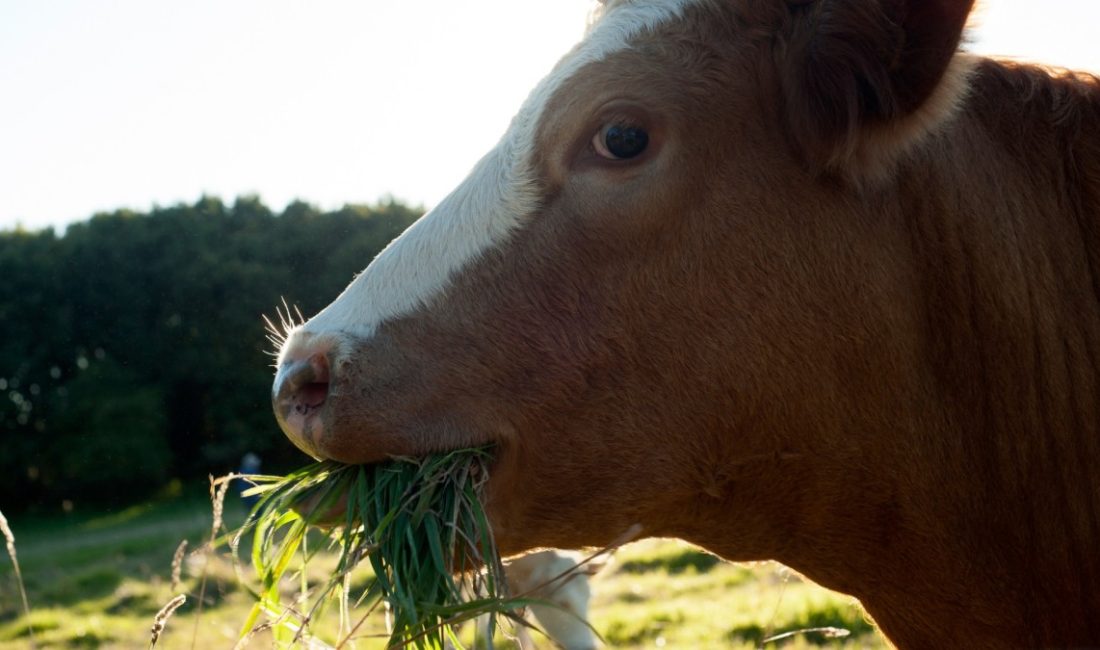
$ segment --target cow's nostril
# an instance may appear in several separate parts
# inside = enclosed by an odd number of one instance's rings
[[[305,377],[305,382],[299,389],[299,401],[309,409],[316,408],[323,405],[328,394],[330,378],[330,368],[327,354],[314,354],[308,361],[311,373]]]
[[[330,369],[327,355],[323,354],[315,354],[309,358],[309,366],[313,373],[310,383],[315,383],[327,385],[330,379]]]
[[[311,454],[312,442],[321,424],[314,416],[324,406],[329,395],[331,373],[329,361],[326,354],[319,353],[306,358],[287,361],[277,375],[273,389],[273,399],[276,416],[285,433],[299,446]]]
[[[299,413],[304,414],[323,405],[327,396],[329,384],[326,382],[311,382],[301,387],[298,392],[295,408]]]
[[[292,400],[294,410],[298,413],[304,415],[323,405],[328,395],[330,375],[329,363],[326,354],[313,354],[290,379],[293,392]]]

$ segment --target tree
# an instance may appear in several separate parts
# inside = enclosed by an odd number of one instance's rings
[[[325,306],[394,237],[419,217],[420,211],[392,201],[376,206],[348,206],[328,214],[297,201],[276,216],[255,197],[240,197],[229,207],[217,198],[203,197],[194,204],[156,208],[147,214],[122,211],[99,214],[57,236],[53,231],[0,233],[0,419],[0,490],[54,500],[71,497],[75,489],[85,497],[153,487],[169,477],[197,477],[232,470],[246,450],[263,454],[268,467],[301,463],[304,459],[280,434],[270,413],[271,360],[261,315],[272,315],[284,299],[310,315]]]

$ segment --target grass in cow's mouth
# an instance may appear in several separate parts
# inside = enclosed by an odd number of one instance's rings
[[[337,647],[356,637],[363,620],[383,603],[389,608],[392,624],[389,646],[442,649],[446,640],[461,648],[450,625],[484,614],[506,616],[524,602],[504,599],[503,569],[481,502],[490,454],[486,449],[469,449],[414,460],[400,459],[377,465],[355,466],[326,461],[314,464],[282,477],[254,476],[252,493],[261,496],[250,518],[230,541],[235,550],[246,531],[253,531],[252,561],[260,582],[257,601],[242,631],[242,640],[259,627],[270,627],[286,642],[301,639],[310,624],[334,600],[340,608],[341,637]],[[307,549],[310,527],[324,528],[328,545],[338,550],[339,560],[331,579],[310,597],[311,603],[283,603],[279,585],[297,553],[307,561],[319,548]],[[357,592],[352,587],[351,570],[366,559],[376,576]],[[350,620],[351,605],[365,605],[368,613],[357,621]],[[308,591],[304,572],[298,571],[302,594]],[[260,624],[261,614],[269,620]]]

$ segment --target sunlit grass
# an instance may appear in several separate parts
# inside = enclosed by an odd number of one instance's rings
[[[180,541],[187,538],[190,550],[183,558],[179,591],[189,598],[168,624],[156,648],[234,648],[255,599],[239,582],[230,557],[224,551],[208,556],[205,605],[196,627],[197,598],[204,560],[198,550],[210,532],[210,505],[205,496],[195,495],[161,500],[129,517],[105,521],[104,517],[12,520],[32,612],[28,618],[22,614],[9,565],[0,567],[0,649],[30,649],[29,627],[33,627],[39,648],[147,648],[154,615],[177,593],[171,589],[172,559]],[[738,565],[722,562],[688,545],[671,540],[648,540],[626,545],[592,582],[591,623],[612,648],[758,649],[763,638],[809,627],[834,626],[852,631],[847,639],[829,639],[802,634],[765,647],[769,648],[887,648],[885,642],[870,627],[857,604],[849,597],[829,592],[803,580],[777,564]],[[320,549],[304,572],[309,592],[319,589],[337,570],[338,554]],[[380,650],[387,646],[384,617],[376,613],[363,622],[356,650]],[[332,608],[310,624],[315,640],[334,647],[341,639],[338,608]],[[237,528],[246,516],[233,491],[223,512],[228,529]],[[245,648],[272,649],[276,641],[270,629],[252,636]],[[352,590],[364,589],[374,577],[368,566],[352,574]],[[301,583],[285,581],[281,597],[285,603],[296,605]],[[473,639],[473,625],[466,625],[460,637],[467,643]],[[322,549],[323,536],[315,532],[307,544]],[[553,647],[535,634],[540,649]],[[497,648],[515,648],[504,640]]]
[[[806,581],[776,562],[750,565],[725,563],[687,544],[671,540],[646,540],[623,547],[608,570],[593,579],[592,623],[613,648],[759,648],[763,640],[789,631],[828,626],[849,630],[850,636],[843,639],[827,639],[811,634],[797,635],[769,647],[799,648],[806,647],[883,648],[887,647],[863,616],[862,610],[854,599],[831,592]]]

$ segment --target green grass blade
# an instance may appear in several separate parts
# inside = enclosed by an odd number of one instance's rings
[[[350,572],[365,559],[375,574],[354,603],[374,608],[384,599],[391,606],[394,628],[389,644],[425,648],[441,648],[446,640],[458,643],[447,624],[486,613],[507,612],[508,605],[497,597],[500,563],[480,498],[490,454],[483,450],[464,450],[418,460],[398,459],[378,465],[350,467],[328,462],[307,466],[282,478],[267,476],[249,477],[255,485],[248,490],[262,499],[245,525],[253,528],[252,562],[261,581],[260,602],[250,613],[246,632],[253,629],[261,612],[277,618],[276,641],[287,641],[281,628],[296,630],[293,641],[303,638],[306,626],[324,610],[326,599],[340,598],[341,633],[350,640],[362,622],[350,625]],[[279,603],[280,584],[296,556],[306,565],[322,545],[304,543],[312,524],[326,520],[341,527],[328,535],[330,547],[340,554],[328,584],[314,588],[315,605],[292,616],[303,625],[295,627]],[[487,592],[477,597],[464,593],[462,586],[470,577],[456,578],[454,569],[464,569],[469,558],[486,561],[487,578],[475,580],[487,587]],[[304,581],[303,569],[295,572]]]

